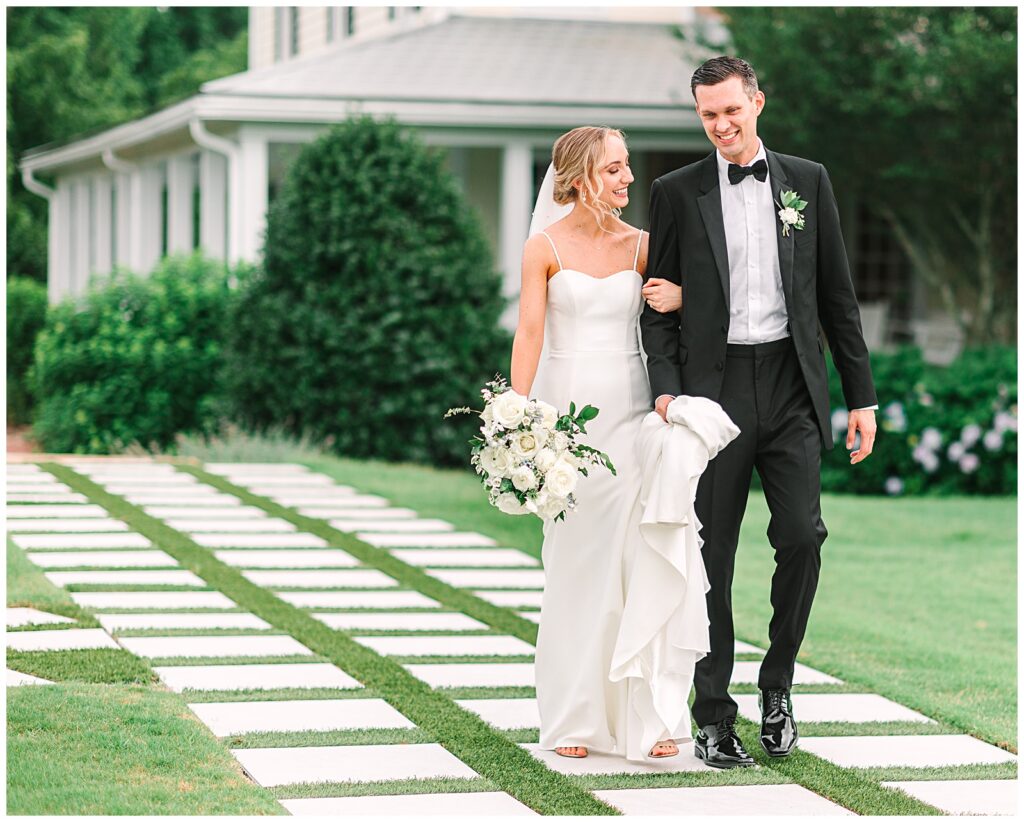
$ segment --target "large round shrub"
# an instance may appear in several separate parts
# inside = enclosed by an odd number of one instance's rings
[[[218,404],[216,374],[219,368],[230,294],[225,266],[197,255],[164,259],[148,278],[120,271],[80,299],[70,299],[55,307],[37,341],[32,379],[39,400],[32,430],[50,452],[97,453],[115,452],[133,444],[156,449],[169,449],[176,433],[210,433],[216,428]]]
[[[6,375],[7,381],[7,420],[14,423],[24,423],[29,421],[33,403],[33,397],[27,381],[27,373],[31,365],[36,337],[45,324],[47,308],[47,291],[45,286],[30,278],[12,276],[7,279],[6,305],[7,319],[6,337],[7,349]]]
[[[482,231],[438,153],[428,149],[394,123],[361,118],[338,125],[301,151],[268,213],[263,267],[240,292],[231,331],[230,380],[236,419],[259,432],[275,426],[327,445],[347,456],[466,464],[473,425],[467,418],[443,421],[445,409],[479,400],[478,388],[506,361],[509,337],[497,325],[504,306],[500,280]]]

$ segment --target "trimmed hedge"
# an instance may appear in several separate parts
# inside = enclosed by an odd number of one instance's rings
[[[28,371],[31,366],[35,341],[46,320],[47,306],[47,287],[30,278],[11,276],[6,281],[6,303],[7,325],[6,332],[7,354],[6,372],[7,386],[7,420],[12,423],[29,423],[34,403],[34,397],[27,380]]]
[[[228,372],[235,419],[256,433],[276,429],[311,440],[349,457],[466,465],[473,423],[466,418],[444,422],[444,411],[476,400],[480,386],[508,361],[509,335],[497,326],[504,306],[501,277],[495,270],[484,234],[440,156],[394,123],[362,118],[341,123],[304,149],[295,160],[268,214],[263,267],[241,290],[232,323]]]
[[[77,300],[71,299],[53,308],[37,341],[31,379],[39,401],[32,431],[49,452],[114,453],[134,444],[153,451],[170,449],[176,433],[208,433],[215,430],[220,408],[216,373],[219,368],[230,294],[226,266],[198,255],[165,258],[147,278],[121,271]]]
[[[837,373],[830,368],[830,382],[835,450],[823,454],[822,477],[823,491],[869,494],[1016,494],[1017,482],[1017,353],[1015,348],[997,347],[967,350],[949,367],[927,365],[916,348],[903,349],[891,354],[873,354],[871,360],[880,407],[876,413],[879,429],[872,455],[862,463],[851,467],[845,443],[847,416]]]

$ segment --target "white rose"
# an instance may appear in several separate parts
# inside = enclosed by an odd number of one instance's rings
[[[487,447],[480,451],[480,463],[490,476],[504,477],[508,475],[512,468],[514,462],[512,456],[507,449],[503,448]]]
[[[512,515],[523,515],[529,513],[525,506],[521,505],[513,493],[505,493],[499,495],[495,501],[495,506],[504,513]]]
[[[542,505],[538,506],[538,515],[545,519],[553,519],[566,509],[566,500],[553,497],[549,499]]]
[[[512,473],[511,480],[516,489],[520,491],[526,491],[535,488],[537,483],[536,477],[531,469],[525,466],[518,466]]]
[[[556,462],[557,456],[554,451],[549,448],[542,448],[538,453],[534,460],[535,465],[539,471],[543,473],[548,471]]]
[[[511,390],[508,390],[494,398],[491,404],[494,420],[506,428],[514,428],[522,422],[527,404],[527,398]]]
[[[783,223],[792,224],[796,224],[799,219],[799,213],[795,208],[789,207],[780,210],[779,215]]]
[[[531,458],[535,456],[540,449],[540,445],[532,431],[524,431],[513,434],[511,446],[513,453],[517,456],[523,458]]]
[[[559,417],[557,410],[555,407],[545,402],[538,400],[537,406],[541,413],[543,426],[547,429],[553,431]]]
[[[578,479],[577,469],[560,457],[547,473],[545,485],[551,495],[560,499],[564,499],[575,489]]]
[[[557,431],[553,434],[551,446],[556,453],[558,453],[565,451],[569,444],[569,437],[563,432]]]
[[[538,448],[540,448],[546,445],[550,437],[549,431],[542,425],[533,425],[531,431],[537,442]]]
[[[482,413],[478,416],[486,423],[492,423],[494,418],[493,413],[492,405],[487,403]]]

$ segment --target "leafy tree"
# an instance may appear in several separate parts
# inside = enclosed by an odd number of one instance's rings
[[[867,7],[823,8],[728,8],[726,24],[732,36],[731,51],[753,64],[769,101],[758,126],[768,142],[784,151],[824,162],[842,194],[854,194],[886,220],[915,268],[964,331],[970,344],[1014,340],[1016,317],[1016,236],[1017,10],[1012,7],[947,8]]]

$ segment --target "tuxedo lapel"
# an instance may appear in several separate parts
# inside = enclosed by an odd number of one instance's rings
[[[703,193],[697,199],[699,209],[709,240],[722,286],[727,312],[730,308],[730,283],[727,247],[717,166],[716,154],[712,153],[704,162],[701,179],[700,189]]]
[[[794,256],[794,243],[795,229],[791,228],[787,236],[782,235],[783,223],[776,215],[775,226],[781,277],[787,310],[792,317],[792,291]],[[773,199],[776,213],[781,206],[781,192],[787,187],[788,180],[780,163],[774,152],[766,150],[766,154]]]

